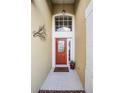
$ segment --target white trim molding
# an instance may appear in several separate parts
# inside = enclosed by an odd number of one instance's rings
[[[87,18],[93,10],[93,1],[91,0],[91,1],[85,11],[85,18]]]
[[[55,47],[56,43],[55,45],[56,41],[55,43],[56,40],[54,39],[59,38],[67,38],[67,46],[70,39],[71,43],[71,47],[72,46],[71,48],[72,52],[71,55],[72,53],[71,58],[71,59],[75,61],[75,34],[74,36],[75,32],[75,24],[74,26],[75,22],[74,24],[75,20],[74,15],[67,13],[64,14],[66,16],[71,16],[72,18],[72,31],[68,32],[56,32],[55,29],[55,17],[57,16],[61,16],[62,14],[63,13],[61,13],[53,15],[52,20],[52,67],[59,66],[69,66],[68,53],[68,46],[67,49],[67,64],[65,65],[56,65],[56,45]]]
[[[93,1],[91,1],[88,6],[85,12],[86,22],[86,60],[85,75],[85,89],[86,93],[93,93]]]

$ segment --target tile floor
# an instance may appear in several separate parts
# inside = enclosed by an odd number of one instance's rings
[[[54,68],[52,68],[49,74],[48,75],[48,76],[40,90],[83,90],[83,88],[78,75],[76,71],[74,70],[69,70],[69,72],[54,72]]]

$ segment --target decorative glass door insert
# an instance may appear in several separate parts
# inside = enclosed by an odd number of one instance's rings
[[[58,41],[58,52],[64,52],[64,41]]]

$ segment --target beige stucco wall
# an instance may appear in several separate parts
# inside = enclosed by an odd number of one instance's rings
[[[31,50],[31,59],[32,57],[31,62],[31,93],[38,93],[39,88],[40,88],[44,81],[47,76],[47,75],[50,70],[52,65],[51,66],[52,58],[51,53],[52,49],[51,38],[51,12],[50,12],[46,2],[46,0],[35,0],[36,2],[36,3],[31,4],[31,29],[32,33],[31,31],[32,34],[34,30],[38,30],[39,26],[43,26],[41,25],[45,24],[45,26],[47,33],[47,37],[46,41],[41,41],[38,37],[34,38],[35,37],[31,36],[31,43],[32,41]]]
[[[80,0],[75,12],[75,25],[76,29],[75,34],[75,57],[76,65],[76,69],[80,77],[81,81],[84,87],[85,83],[85,71],[86,57],[86,34],[85,19],[85,9],[88,4],[90,0]]]
[[[66,10],[67,13],[74,14],[74,8],[73,4],[64,4],[64,6],[60,4],[54,4],[53,7],[53,14],[61,13],[61,11],[63,10],[63,6],[65,11]]]

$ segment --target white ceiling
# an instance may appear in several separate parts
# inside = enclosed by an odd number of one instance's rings
[[[53,0],[51,1],[55,4],[63,4],[64,1],[64,4],[72,4],[76,1],[74,0]]]

